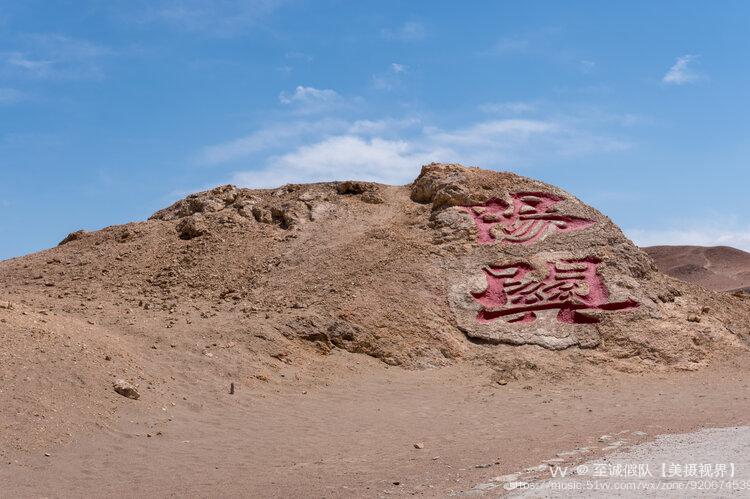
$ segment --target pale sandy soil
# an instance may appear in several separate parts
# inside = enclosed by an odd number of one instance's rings
[[[20,454],[2,465],[0,476],[4,497],[268,497],[439,496],[479,492],[475,486],[554,458],[558,453],[589,446],[590,453],[564,457],[566,465],[600,457],[608,444],[597,441],[602,434],[618,435],[626,447],[661,435],[706,428],[750,424],[750,372],[740,358],[701,371],[645,376],[619,373],[605,378],[556,381],[514,382],[504,386],[493,384],[481,368],[460,367],[410,372],[365,359],[328,386],[298,390],[298,385],[228,394],[226,387],[200,383],[182,387],[186,400],[178,393],[173,404],[165,399],[164,410],[148,411],[140,401],[128,404],[111,430],[95,431],[51,452],[51,456]],[[349,354],[341,354],[340,362],[354,364]],[[489,494],[503,493],[502,489],[483,492]]]
[[[618,497],[622,498],[643,497],[747,497],[750,493],[750,427],[730,427],[704,430],[692,433],[660,436],[655,441],[635,446],[625,451],[587,462],[575,467],[577,474],[524,484],[517,481],[504,484],[506,488],[515,487],[523,492],[514,493],[512,497],[539,498],[568,497]]]

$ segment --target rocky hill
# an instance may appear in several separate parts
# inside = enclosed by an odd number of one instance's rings
[[[318,383],[366,357],[408,369],[434,368],[460,362],[491,366],[498,382],[529,377],[598,376],[611,371],[694,370],[729,352],[745,352],[750,338],[750,307],[744,298],[717,294],[661,274],[647,254],[632,244],[608,218],[559,188],[520,176],[448,164],[430,164],[410,186],[390,186],[354,181],[284,186],[277,189],[254,190],[225,186],[189,196],[142,222],[71,234],[56,248],[0,263],[0,389],[6,402],[0,409],[0,443],[23,449],[51,439],[64,440],[87,425],[104,425],[129,401],[112,390],[112,381],[122,377],[140,390],[139,404],[156,407],[181,389],[232,383],[252,389],[277,383]],[[294,369],[294,380],[280,374],[281,367]]]

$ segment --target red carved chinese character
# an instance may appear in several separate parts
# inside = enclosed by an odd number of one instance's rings
[[[470,214],[476,223],[479,232],[478,239],[481,244],[490,244],[497,240],[513,244],[531,244],[554,231],[565,232],[585,229],[595,224],[594,220],[559,214],[554,206],[564,199],[549,193],[528,192],[512,194],[510,204],[504,200],[493,198],[481,205],[460,208]]]
[[[598,319],[578,312],[587,309],[610,310],[624,310],[638,307],[638,303],[632,300],[620,302],[609,302],[609,292],[597,270],[600,260],[593,258],[564,260],[548,263],[548,275],[542,280],[535,280],[528,275],[533,271],[533,267],[525,263],[500,266],[489,266],[484,269],[487,281],[487,287],[484,291],[472,294],[477,302],[483,305],[476,318],[481,322],[488,322],[504,317],[510,322],[533,322],[536,318],[535,312],[544,310],[559,309],[557,320],[566,323],[597,323]]]

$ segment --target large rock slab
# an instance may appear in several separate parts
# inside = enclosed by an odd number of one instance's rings
[[[555,350],[576,346],[590,348],[600,344],[600,328],[627,315],[627,322],[658,314],[657,302],[651,298],[642,282],[654,269],[652,262],[608,218],[561,189],[512,174],[470,169],[457,165],[434,165],[426,166],[412,188],[412,199],[433,204],[432,218],[446,240],[464,240],[465,244],[448,276],[449,302],[459,328],[470,338],[481,341],[519,345],[532,344]]]

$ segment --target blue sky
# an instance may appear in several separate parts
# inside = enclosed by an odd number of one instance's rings
[[[557,184],[605,212],[639,243],[727,244],[750,250],[748,187],[750,180],[750,63],[750,3],[741,1],[511,2],[232,0],[0,1],[0,260],[52,246],[69,232],[140,220],[187,193],[223,183],[268,187],[290,182],[359,178],[394,183],[409,183],[427,161],[442,161],[509,170]]]

